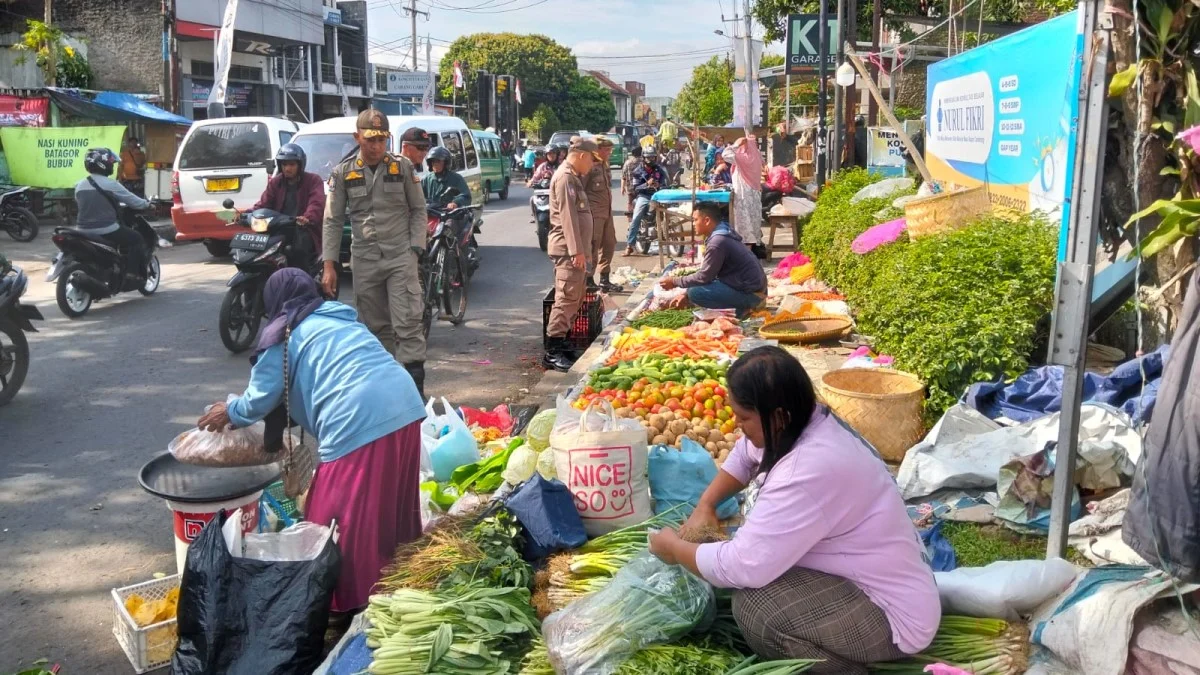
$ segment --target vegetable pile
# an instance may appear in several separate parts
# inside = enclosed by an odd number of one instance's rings
[[[642,381],[643,387],[647,384],[659,384],[665,382],[672,382],[692,386],[703,380],[714,380],[723,385],[728,365],[711,358],[672,358],[659,354],[648,354],[631,361],[625,361],[597,369],[590,374],[589,386],[595,390],[613,389],[628,391],[632,389],[636,381]]]
[[[646,313],[630,322],[630,326],[636,329],[640,328],[651,327],[670,329],[678,329],[691,324],[694,318],[692,311],[687,309],[666,309]]]
[[[655,354],[673,357],[694,357],[721,356],[736,357],[741,336],[731,336],[719,339],[690,337],[684,331],[653,328],[645,328],[638,330],[628,328],[624,332],[613,339],[614,354],[609,358],[608,365],[615,365],[623,361],[629,361],[648,354]]]
[[[1003,620],[949,615],[943,616],[937,632],[930,646],[907,660],[870,665],[873,673],[897,673],[901,675],[919,675],[928,663],[945,663],[979,675],[1013,675],[1026,672],[1028,664],[1028,633],[1024,626],[1010,624]]]
[[[708,379],[691,386],[675,383],[654,384],[644,378],[633,383],[629,391],[608,389],[597,391],[589,387],[585,388],[573,405],[580,410],[585,409],[597,398],[609,401],[618,416],[638,418],[647,428],[647,442],[678,447],[685,436],[700,444],[715,458],[731,449],[737,438],[737,422],[721,379]]]

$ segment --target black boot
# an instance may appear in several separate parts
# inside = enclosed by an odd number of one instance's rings
[[[602,288],[596,284],[594,274],[586,277],[586,292],[590,293],[594,293],[600,290]]]
[[[565,340],[558,338],[550,338],[542,360],[543,367],[560,372],[566,372],[570,370],[574,363],[573,355],[566,349]]]
[[[424,390],[425,372],[423,361],[416,361],[403,364],[405,368],[412,378],[422,400],[425,400]]]
[[[607,293],[619,293],[623,291],[623,287],[612,283],[608,274],[602,274],[599,285],[601,290]]]

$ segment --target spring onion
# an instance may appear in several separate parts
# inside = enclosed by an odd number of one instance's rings
[[[908,659],[900,661],[874,664],[870,666],[871,671],[877,673],[920,674],[929,663],[944,663],[980,675],[1012,675],[1025,672],[1027,666],[1028,634],[1023,625],[1009,623],[1003,620],[960,616],[943,616],[939,629],[929,647]]]

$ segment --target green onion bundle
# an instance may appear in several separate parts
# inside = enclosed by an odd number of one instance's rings
[[[669,329],[678,329],[690,325],[695,320],[691,309],[664,309],[645,313],[629,323],[635,329],[646,327]]]
[[[943,616],[937,632],[929,647],[908,659],[900,661],[874,664],[870,666],[872,673],[922,674],[924,666],[931,663],[944,663],[980,675],[1014,675],[1027,670],[1028,634],[1024,626],[1011,624],[1003,620],[960,616]]]
[[[758,662],[757,657],[751,656],[742,661],[729,670],[724,671],[724,675],[792,675],[806,671],[822,660],[802,659],[790,659]]]

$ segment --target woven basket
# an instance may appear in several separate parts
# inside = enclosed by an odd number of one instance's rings
[[[850,331],[852,324],[850,318],[839,316],[824,316],[799,319],[784,319],[765,324],[758,332],[761,338],[776,340],[781,343],[815,343],[844,336]]]
[[[964,226],[977,217],[989,211],[991,207],[987,191],[984,185],[964,190],[937,194],[908,201],[904,207],[908,236],[913,239],[936,234],[951,232]]]
[[[886,461],[900,462],[909,448],[921,440],[925,431],[922,416],[922,404],[924,397],[924,385],[918,378],[905,372],[888,369],[852,368],[829,371],[821,379],[821,398],[834,412],[872,444]]]

